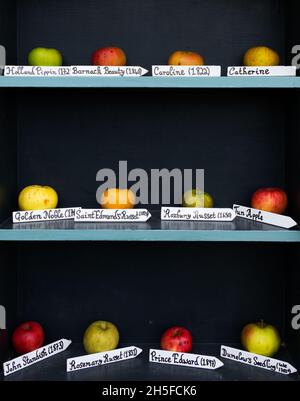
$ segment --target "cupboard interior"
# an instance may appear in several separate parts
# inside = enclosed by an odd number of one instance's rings
[[[20,322],[35,319],[44,326],[48,343],[61,338],[71,339],[73,343],[66,353],[8,377],[7,380],[41,379],[56,380],[84,380],[157,379],[161,377],[170,380],[180,376],[188,380],[261,379],[267,380],[298,379],[298,375],[287,377],[225,360],[225,367],[215,372],[196,372],[188,368],[175,368],[147,364],[148,348],[158,347],[162,332],[168,327],[174,325],[183,325],[192,331],[196,352],[209,353],[218,357],[220,344],[240,346],[240,333],[243,326],[249,322],[264,319],[278,327],[284,344],[278,356],[300,367],[299,333],[291,328],[292,306],[299,301],[299,270],[294,260],[299,260],[299,247],[282,244],[227,244],[163,243],[121,243],[100,242],[96,243],[55,243],[16,243],[1,244],[1,253],[5,259],[2,265],[1,302],[6,306],[8,323],[6,345],[2,347],[8,358],[14,356],[8,340],[12,329]],[[143,356],[135,361],[121,364],[111,369],[93,369],[68,375],[64,372],[66,357],[83,355],[82,338],[85,328],[93,321],[100,319],[116,322],[121,334],[120,346],[132,345],[141,346],[144,350]]]

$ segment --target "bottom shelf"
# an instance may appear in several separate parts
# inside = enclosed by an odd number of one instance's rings
[[[82,344],[72,344],[67,351],[52,358],[44,361],[6,377],[2,376],[2,380],[7,381],[300,381],[300,376],[297,374],[287,376],[235,362],[226,359],[220,358],[223,361],[224,365],[221,369],[214,371],[196,369],[185,367],[170,366],[148,362],[148,352],[150,348],[158,348],[158,344],[129,344],[143,348],[143,352],[138,358],[108,365],[96,368],[87,369],[71,373],[66,373],[66,359],[69,358],[84,355]],[[220,347],[221,344],[196,344],[193,348],[193,353],[208,355],[219,357]],[[283,347],[276,358],[294,364],[287,349]],[[239,348],[240,344],[223,344]],[[122,344],[120,347],[124,347],[129,345]]]

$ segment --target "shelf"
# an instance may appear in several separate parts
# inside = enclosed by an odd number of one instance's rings
[[[222,242],[300,242],[300,230],[287,230],[259,223],[257,223],[237,218],[232,222],[175,222],[161,221],[159,217],[159,212],[152,212],[152,219],[146,223],[122,223],[118,224],[108,223],[75,223],[72,221],[63,221],[22,224],[12,224],[11,219],[7,220],[0,228],[0,241],[187,241]]]
[[[4,378],[3,375],[0,379],[7,381],[26,381],[30,380],[39,381],[127,381],[138,381],[142,380],[147,381],[222,381],[234,380],[247,381],[276,381],[280,380],[287,381],[296,381],[300,380],[298,374],[287,376],[261,369],[245,365],[220,358],[225,365],[220,369],[215,371],[201,370],[186,367],[168,366],[160,364],[152,364],[148,362],[148,350],[151,348],[157,348],[159,344],[129,344],[141,347],[144,351],[138,358],[97,368],[86,369],[72,373],[66,373],[65,369],[67,358],[85,355],[81,344],[72,344],[68,350],[63,353],[18,372]],[[192,352],[219,357],[220,344],[196,344]],[[278,358],[292,363],[288,350],[282,348]],[[231,344],[233,347],[239,345]]]
[[[300,77],[223,77],[201,78],[175,78],[155,77],[147,76],[149,77],[127,78],[110,78],[88,77],[45,77],[0,77],[0,88],[80,88],[222,88],[226,89],[243,88],[284,88],[288,89],[295,88],[300,88]]]

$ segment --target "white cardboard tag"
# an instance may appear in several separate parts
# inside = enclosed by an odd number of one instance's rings
[[[264,76],[271,76],[275,77],[284,76],[296,76],[296,66],[274,66],[258,67],[234,66],[230,66],[227,70],[227,76],[251,77]]]
[[[35,364],[64,351],[69,347],[72,342],[71,340],[62,339],[55,342],[28,353],[9,361],[5,362],[3,365],[4,376],[7,376],[11,374]]]
[[[140,77],[148,73],[148,70],[140,66],[71,66],[71,76],[76,77],[76,76],[80,77],[84,76],[91,77]]]
[[[151,217],[151,215],[149,211],[145,209],[80,209],[76,211],[75,218],[75,222],[98,222],[109,223],[134,222],[132,223],[140,222],[144,222],[148,221]]]
[[[232,209],[226,208],[190,208],[184,207],[180,208],[170,207],[161,207],[161,220],[165,220],[198,221],[233,221],[236,217],[235,213]]]
[[[208,65],[200,66],[183,66],[161,65],[152,65],[152,76],[159,77],[168,77],[172,78],[185,77],[221,77],[221,66],[206,66]]]
[[[13,223],[28,223],[48,221],[65,220],[72,219],[74,220],[76,212],[82,208],[74,208],[62,208],[43,210],[25,211],[21,211],[13,212]]]
[[[26,76],[31,77],[62,77],[71,76],[71,67],[64,66],[58,67],[51,67],[29,66],[14,66],[8,65],[5,67],[4,74],[5,76],[16,77],[22,77]]]
[[[153,349],[149,349],[149,362],[162,364],[188,367],[201,369],[216,370],[224,365],[219,359],[215,357],[196,354],[168,351]]]
[[[239,217],[250,220],[276,226],[287,229],[294,228],[297,224],[291,217],[273,213],[267,212],[252,208],[242,206],[238,205],[233,205],[233,209],[235,212],[237,217]]]
[[[67,360],[66,368],[67,372],[71,372],[89,368],[92,368],[114,363],[136,358],[144,350],[134,346],[130,346],[132,347],[127,347],[105,352],[92,354],[68,359]]]
[[[268,357],[263,356],[238,349],[221,345],[220,355],[221,357],[252,366],[264,369],[285,375],[289,375],[290,374],[298,372],[293,366],[286,362]]]

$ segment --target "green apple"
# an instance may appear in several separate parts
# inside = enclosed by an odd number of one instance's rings
[[[59,50],[48,48],[35,48],[30,51],[30,52],[28,56],[28,61],[29,65],[34,66],[61,66],[62,64],[62,56]]]
[[[183,199],[183,205],[184,207],[188,207],[195,208],[193,207],[206,208],[212,208],[214,204],[214,202],[212,196],[205,192],[201,191],[198,189],[193,189],[188,191],[187,190],[184,194]]]
[[[119,341],[119,333],[117,327],[113,324],[109,322],[103,321],[95,321],[87,328],[84,334],[83,340],[83,344],[86,352],[90,354],[112,350],[117,348]]]
[[[261,321],[262,322],[248,324],[243,328],[241,336],[241,341],[244,348],[249,352],[265,356],[270,357],[276,354],[280,347],[281,343],[281,339],[278,330],[274,327]]]

